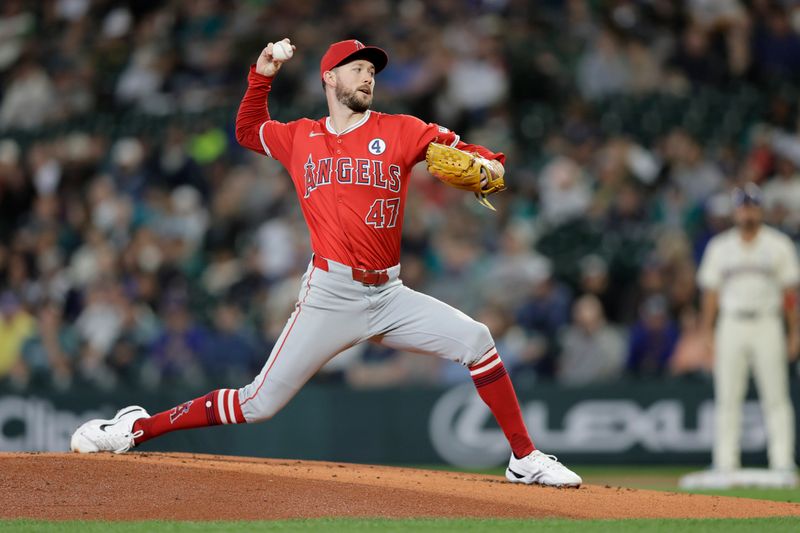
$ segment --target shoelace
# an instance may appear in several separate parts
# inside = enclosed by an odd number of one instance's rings
[[[540,460],[538,459],[546,458],[550,460],[550,462],[542,460],[538,461],[545,469],[551,469],[557,466],[564,467],[558,460],[556,456],[542,453],[537,456],[534,460]]]
[[[112,449],[115,453],[119,453],[119,450],[126,451],[125,446],[130,447],[130,440],[131,435],[129,434],[116,434],[118,435],[111,434],[99,435],[95,437],[96,442],[103,448],[108,449]]]
[[[141,430],[133,433],[113,434],[106,434],[97,436],[95,439],[103,448],[111,449],[115,453],[123,453],[129,450],[133,445],[134,439],[143,435],[143,431]]]
[[[123,436],[126,440],[125,445],[115,450],[114,453],[122,453],[126,452],[131,449],[134,445],[135,439],[142,436],[144,434],[143,430],[141,430],[131,433],[127,433]]]

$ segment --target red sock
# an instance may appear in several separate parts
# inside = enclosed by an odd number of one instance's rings
[[[138,445],[162,434],[178,430],[212,426],[222,424],[238,424],[246,422],[241,409],[238,397],[238,391],[233,389],[220,389],[211,392],[202,397],[181,404],[171,409],[137,421],[132,428],[134,432],[140,431],[144,433],[139,437],[135,438],[135,444]]]
[[[519,458],[526,456],[536,449],[530,438],[522,416],[518,401],[511,381],[496,349],[493,348],[468,368],[479,395],[490,409],[505,435],[515,456]]]

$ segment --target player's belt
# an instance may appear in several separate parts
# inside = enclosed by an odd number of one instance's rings
[[[348,267],[351,271],[353,280],[361,283],[367,286],[377,286],[388,282],[390,278],[388,270],[368,270]],[[328,261],[314,253],[312,261],[314,266],[327,272],[330,271]]]
[[[734,318],[741,320],[754,320],[768,315],[772,315],[773,313],[763,311],[749,310],[736,310],[728,313],[728,315]]]

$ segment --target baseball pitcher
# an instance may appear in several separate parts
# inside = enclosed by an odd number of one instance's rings
[[[399,277],[400,240],[411,167],[425,159],[431,172],[443,182],[473,192],[481,203],[490,207],[486,196],[504,189],[504,155],[461,141],[458,135],[443,127],[410,116],[379,113],[371,110],[376,76],[389,62],[384,50],[353,40],[332,43],[320,62],[320,76],[330,115],[319,120],[302,119],[284,123],[271,119],[266,102],[276,74],[295,49],[287,39],[266,45],[248,74],[248,86],[236,119],[236,138],[244,147],[280,161],[291,176],[311,237],[313,256],[301,281],[297,304],[259,374],[251,383],[239,389],[217,390],[151,417],[142,407],[134,406],[120,410],[112,420],[92,420],[79,427],[72,438],[72,449],[79,452],[124,451],[166,432],[203,426],[260,422],[274,416],[323,365],[341,351],[366,340],[401,350],[450,359],[467,367],[481,398],[487,403],[513,450],[505,477],[512,482],[578,487],[582,479],[553,458],[535,449],[522,418],[516,395],[487,327],[446,304],[405,287]]]
[[[800,279],[796,250],[790,238],[773,228],[762,224],[761,193],[756,185],[749,184],[733,193],[735,208],[735,227],[714,237],[707,246],[698,274],[698,280],[703,292],[702,308],[703,326],[711,338],[713,327],[714,379],[716,412],[713,466],[716,470],[728,471],[740,468],[741,411],[747,388],[749,371],[752,367],[766,424],[769,442],[768,453],[770,469],[794,472],[794,415],[789,394],[786,327],[788,331],[788,358],[794,360],[800,349],[800,326],[797,313],[796,288]]]

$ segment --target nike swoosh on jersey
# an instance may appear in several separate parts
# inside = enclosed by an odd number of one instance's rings
[[[322,132],[311,132],[309,135],[309,137],[312,137],[324,135],[326,134]]]

